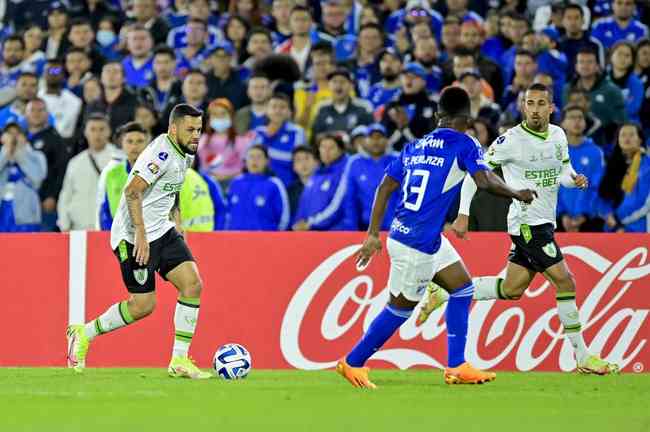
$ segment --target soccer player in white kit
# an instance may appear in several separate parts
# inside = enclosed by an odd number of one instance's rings
[[[203,112],[186,103],[175,106],[170,115],[168,134],[162,134],[152,141],[137,159],[129,175],[111,230],[111,246],[120,264],[123,281],[130,295],[128,299],[114,304],[98,317],[83,325],[70,325],[67,330],[68,346],[68,366],[79,372],[83,371],[89,344],[95,337],[126,326],[151,314],[155,306],[155,271],[173,284],[179,292],[174,318],[175,339],[168,371],[169,376],[196,379],[211,378],[211,374],[200,370],[187,355],[195,330],[199,311],[202,282],[194,259],[182,236],[175,228],[181,224],[177,201],[187,170],[192,164],[201,133]]]
[[[530,204],[514,200],[510,206],[507,221],[512,243],[505,279],[494,277],[481,277],[474,279],[475,291],[474,300],[519,300],[537,273],[542,273],[556,288],[557,311],[566,336],[573,346],[579,373],[604,375],[618,372],[619,368],[616,364],[610,363],[589,352],[582,336],[578,310],[575,299],[576,283],[554,238],[558,186],[585,188],[589,185],[586,176],[576,174],[570,163],[566,134],[560,127],[550,124],[550,118],[554,110],[552,91],[541,84],[534,84],[526,90],[521,109],[524,117],[523,122],[496,139],[487,152],[486,159],[492,168],[501,167],[505,181],[512,189],[531,188],[537,191],[538,197]],[[466,176],[461,192],[461,203],[458,216],[452,228],[459,237],[464,238],[468,228],[468,217],[471,200],[477,189],[471,177]],[[420,323],[426,321],[431,312],[446,302],[450,296],[442,289],[431,283],[428,292],[428,298],[422,309],[418,319]]]

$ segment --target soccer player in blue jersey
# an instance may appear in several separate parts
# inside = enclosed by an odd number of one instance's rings
[[[494,194],[530,203],[535,193],[529,189],[513,190],[489,170],[483,159],[480,144],[465,133],[471,119],[469,95],[460,87],[449,87],[441,93],[437,116],[438,128],[421,138],[406,145],[399,158],[386,168],[386,173],[376,192],[368,235],[358,254],[357,266],[363,267],[368,264],[372,256],[382,248],[379,231],[390,196],[399,189],[400,197],[387,242],[387,248],[391,262],[388,284],[390,297],[387,305],[371,324],[366,333],[349,354],[338,362],[337,371],[355,387],[377,388],[368,378],[369,369],[363,365],[410,316],[425,292],[428,282],[432,279],[443,286],[450,294],[446,317],[448,336],[448,366],[443,374],[447,384],[483,383],[495,380],[495,374],[478,370],[465,360],[469,309],[474,288],[469,275],[460,257],[446,238],[441,234],[448,209],[458,195],[467,171],[480,187]]]

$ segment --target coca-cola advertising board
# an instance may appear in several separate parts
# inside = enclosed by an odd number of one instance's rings
[[[241,343],[251,351],[254,367],[269,369],[280,368],[321,369],[330,368],[353,346],[385,304],[389,260],[384,250],[363,272],[356,269],[354,255],[363,240],[363,233],[213,233],[188,235],[188,240],[201,271],[204,286],[198,327],[191,353],[201,365],[207,366],[217,345],[229,342]],[[558,242],[577,280],[577,298],[586,341],[592,351],[620,364],[624,371],[643,372],[650,363],[650,348],[646,345],[650,334],[650,263],[648,259],[649,235],[558,235]],[[493,301],[473,302],[466,357],[478,367],[499,370],[520,370],[569,371],[575,367],[571,346],[563,336],[555,308],[555,289],[538,276],[520,302]],[[176,294],[172,286],[158,279],[158,308],[151,317],[126,329],[99,338],[93,343],[89,356],[89,366],[164,366],[168,360],[173,337],[172,320]],[[370,361],[370,366],[394,368],[443,367],[446,362],[446,336],[443,306],[422,326],[415,326],[415,316],[411,317]],[[125,296],[117,263],[109,248],[106,233],[88,233],[85,315],[88,320]],[[503,274],[510,242],[506,234],[473,234],[467,242],[450,238],[473,276]]]

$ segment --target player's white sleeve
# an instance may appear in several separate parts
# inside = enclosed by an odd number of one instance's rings
[[[562,140],[562,161],[563,165],[561,173],[559,177],[560,183],[563,186],[569,188],[574,188],[576,187],[574,178],[577,174],[573,168],[570,159],[568,147],[568,143],[565,132],[561,130],[563,139]]]
[[[470,208],[472,200],[478,188],[473,179],[471,175],[467,174],[464,179],[461,189],[460,202],[459,210],[458,214],[468,216],[470,213]]]
[[[521,147],[515,143],[515,138],[512,134],[506,133],[506,134],[499,136],[491,145],[486,153],[485,158],[491,168],[495,168],[509,162],[517,159],[520,157]]]
[[[577,174],[573,168],[570,162],[568,162],[563,164],[563,167],[559,179],[562,186],[569,188],[575,188],[576,186],[574,178]]]

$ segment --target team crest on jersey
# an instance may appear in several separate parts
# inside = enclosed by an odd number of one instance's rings
[[[168,153],[166,152],[161,152],[158,154],[158,158],[162,161],[163,161],[167,160],[168,156]]]
[[[551,242],[542,247],[542,249],[546,255],[547,255],[552,258],[555,258],[557,255],[557,250],[554,243]]]
[[[158,174],[158,173],[160,169],[158,165],[156,163],[152,162],[147,165],[148,170],[154,175]]]
[[[148,270],[149,269],[146,268],[142,269],[137,269],[133,270],[134,277],[137,282],[141,285],[143,285],[146,283],[148,276]]]
[[[495,144],[500,144],[504,142],[505,140],[505,136],[501,135],[503,136],[499,136],[495,141]]]

